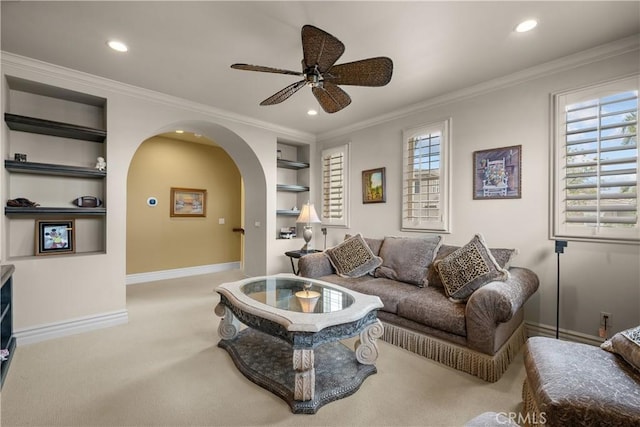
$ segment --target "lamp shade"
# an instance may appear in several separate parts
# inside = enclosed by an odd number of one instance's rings
[[[301,212],[297,219],[296,223],[303,223],[307,224],[314,223],[319,223],[321,222],[316,212],[313,204],[306,203],[302,208]]]

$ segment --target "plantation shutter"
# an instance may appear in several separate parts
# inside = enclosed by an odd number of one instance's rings
[[[348,152],[345,145],[335,149],[325,150],[322,155],[322,223],[328,225],[346,225],[347,219],[346,210],[346,195],[347,187],[346,183],[347,171],[347,158]]]
[[[447,227],[448,210],[446,192],[447,185],[444,172],[443,146],[448,142],[446,136],[447,121],[439,126],[433,126],[426,128],[419,132],[405,137],[405,146],[403,158],[403,201],[402,224],[403,229],[412,230],[419,229],[445,231]]]
[[[604,95],[574,102],[569,99],[561,112],[561,161],[559,173],[563,178],[559,189],[563,199],[559,201],[561,211],[559,232],[568,235],[589,236],[607,238],[638,239],[638,157],[637,134],[638,94],[636,77],[636,90],[604,91]]]

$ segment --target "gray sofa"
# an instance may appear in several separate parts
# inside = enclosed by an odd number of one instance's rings
[[[530,296],[537,290],[539,283],[537,275],[529,269],[508,266],[513,250],[503,257],[508,250],[490,249],[509,271],[507,279],[492,281],[474,291],[465,303],[453,302],[445,291],[436,267],[459,247],[437,244],[433,249],[434,254],[423,255],[416,250],[422,244],[418,238],[388,238],[381,239],[365,239],[374,254],[380,257],[382,264],[373,272],[357,277],[343,277],[337,274],[331,259],[326,252],[307,255],[299,260],[299,274],[304,277],[315,278],[339,285],[361,293],[377,295],[385,306],[377,312],[385,327],[383,340],[492,383],[499,379],[526,340],[526,334],[523,322],[523,306]],[[419,282],[408,283],[398,279],[410,280],[402,277],[405,270],[424,271],[424,285]],[[403,266],[401,258],[406,258],[409,263]],[[415,270],[417,263],[421,269]],[[394,270],[394,274],[387,273]]]

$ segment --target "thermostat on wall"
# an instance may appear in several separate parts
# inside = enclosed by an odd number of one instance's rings
[[[147,202],[148,206],[153,207],[155,207],[158,203],[158,201],[156,197],[149,197],[147,200]]]

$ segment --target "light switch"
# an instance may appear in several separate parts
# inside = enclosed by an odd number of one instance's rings
[[[220,225],[226,224],[225,223],[225,218],[219,218],[218,220]]]
[[[255,227],[260,227],[261,225],[262,224],[258,221],[255,221],[254,224]]]

